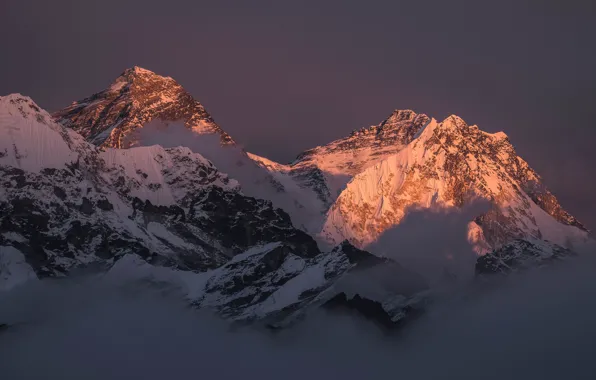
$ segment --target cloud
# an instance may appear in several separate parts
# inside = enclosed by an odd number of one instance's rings
[[[431,309],[427,315],[396,334],[386,334],[360,319],[349,315],[313,314],[295,328],[277,333],[250,328],[236,328],[208,314],[188,308],[175,292],[139,287],[122,289],[109,286],[96,278],[44,281],[22,287],[0,297],[0,320],[15,326],[0,332],[0,372],[6,380],[39,378],[66,379],[179,379],[202,378],[235,379],[245,377],[264,379],[334,378],[347,380],[352,379],[397,377],[423,379],[447,378],[462,379],[528,379],[593,378],[596,368],[594,361],[596,332],[593,322],[596,318],[595,256],[585,254],[577,259],[543,270],[536,270],[513,276],[500,284],[479,284],[446,298]]]
[[[473,278],[475,262],[478,256],[468,241],[468,224],[476,217],[487,211],[490,206],[488,202],[477,200],[461,209],[449,208],[414,209],[409,212],[400,224],[384,232],[377,241],[366,248],[372,252],[383,256],[390,257],[409,269],[421,274],[434,284],[450,278],[464,280]]]

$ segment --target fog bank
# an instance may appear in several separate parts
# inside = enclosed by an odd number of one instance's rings
[[[593,322],[596,318],[596,262],[590,254],[552,267],[512,276],[501,284],[477,284],[434,305],[426,316],[397,333],[388,335],[356,316],[314,313],[295,328],[275,334],[251,328],[235,328],[211,315],[188,308],[174,291],[144,287],[122,288],[93,279],[43,281],[21,287],[0,296],[0,323],[9,323],[11,327],[0,331],[0,371],[3,379],[178,379],[203,378],[234,379],[241,378],[278,379],[328,378],[349,379],[399,377],[419,379],[449,378],[458,379],[525,379],[596,378],[596,329]]]

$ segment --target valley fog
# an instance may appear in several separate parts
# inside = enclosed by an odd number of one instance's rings
[[[122,287],[92,278],[37,282],[24,285],[0,296],[0,322],[10,325],[0,331],[0,371],[3,379],[177,379],[216,378],[301,379],[305,378],[370,379],[397,377],[409,379],[532,379],[593,379],[596,375],[596,364],[593,360],[596,349],[596,280],[593,275],[596,261],[591,255],[585,255],[552,267],[512,276],[500,283],[469,286],[433,304],[426,315],[395,333],[387,334],[369,322],[353,315],[318,312],[293,328],[275,333],[247,327],[236,328],[208,314],[187,307],[175,290]]]

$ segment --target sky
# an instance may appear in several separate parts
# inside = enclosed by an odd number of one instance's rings
[[[453,113],[489,132],[505,131],[519,152],[541,176],[566,208],[592,229],[596,228],[596,177],[592,168],[596,166],[594,119],[596,115],[596,49],[593,41],[596,34],[596,2],[588,0],[414,1],[193,1],[83,1],[1,0],[0,5],[0,32],[2,36],[0,67],[0,95],[20,91],[51,112],[107,87],[124,69],[136,65],[174,78],[207,108],[218,124],[251,152],[282,162],[291,161],[299,152],[347,135],[351,130],[379,123],[395,109],[411,109],[441,119]]]

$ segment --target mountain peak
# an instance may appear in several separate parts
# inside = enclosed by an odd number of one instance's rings
[[[462,209],[473,203],[475,199],[483,199],[491,204],[491,208],[476,218],[473,223],[467,225],[469,242],[478,253],[497,248],[513,239],[525,238],[546,239],[560,245],[565,245],[567,240],[581,242],[587,237],[585,227],[566,211],[562,207],[525,161],[518,156],[514,148],[503,133],[490,134],[464,122],[461,118],[453,115],[438,123],[433,120],[416,136],[396,153],[383,156],[385,152],[374,146],[375,152],[366,156],[366,161],[359,166],[357,174],[350,180],[327,212],[321,237],[335,244],[347,239],[358,247],[363,247],[380,239],[386,232],[402,222],[407,214],[416,209],[426,210],[438,206],[445,209]]]
[[[505,132],[501,131],[490,134],[496,139],[501,140],[505,140],[509,138],[507,134]]]
[[[459,127],[467,127],[468,125],[462,118],[454,114],[452,114],[443,120],[443,124]]]
[[[4,96],[0,96],[0,103],[3,104],[8,104],[25,103],[30,104],[36,107],[37,107],[36,103],[29,97],[21,94],[19,93],[12,93]]]
[[[138,93],[150,91],[155,92],[159,91],[162,92],[168,89],[176,89],[179,91],[185,91],[173,78],[159,75],[152,71],[136,66],[134,66],[123,71],[104,92],[122,93],[127,92],[131,96],[138,96]],[[97,93],[91,97],[98,95]]]
[[[406,125],[412,126],[417,124],[413,123],[418,117],[427,118],[426,115],[421,114],[417,114],[415,111],[408,109],[403,110],[395,109],[391,114],[376,127],[380,129],[393,129],[405,126]]]
[[[409,143],[430,120],[428,116],[424,114],[419,114],[412,110],[408,109],[403,110],[395,109],[386,119],[376,126],[370,127],[376,132],[378,140],[384,141],[383,145],[387,143],[391,144],[398,143],[402,145]]]
[[[125,73],[144,74],[149,74],[158,75],[154,73],[154,72],[136,65],[132,67],[125,70]]]
[[[130,82],[142,79],[165,80],[173,82],[177,84],[171,77],[163,76],[156,73],[150,70],[138,66],[134,66],[127,69],[115,80],[118,81],[123,79]]]
[[[154,120],[160,120],[164,122],[182,122],[186,127],[199,134],[220,134],[222,144],[234,143],[231,137],[220,128],[201,104],[171,77],[165,77],[138,66],[134,66],[125,71],[106,89],[87,98],[73,103],[68,107],[55,113],[54,118],[63,125],[74,129],[95,145],[116,148],[127,148],[138,144],[133,132]]]
[[[387,119],[383,122],[380,124],[383,124],[390,120],[395,121],[412,120],[416,117],[417,113],[414,111],[410,109],[395,109]]]
[[[7,112],[10,114],[17,112],[21,114],[25,119],[32,115],[39,121],[43,119],[50,119],[48,114],[37,105],[30,97],[17,93],[13,93],[5,96],[0,96],[0,112]]]

